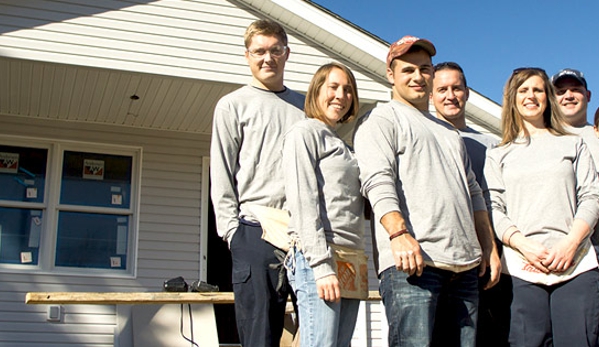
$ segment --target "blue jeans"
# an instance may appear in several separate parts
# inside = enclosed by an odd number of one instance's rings
[[[443,314],[450,317],[446,322],[436,322],[440,324],[454,324],[456,332],[455,336],[460,341],[441,341],[442,345],[451,346],[456,345],[466,347],[474,347],[476,338],[476,324],[478,317],[478,269],[476,268],[463,272],[457,273],[426,266],[421,276],[410,276],[392,266],[381,273],[380,291],[389,326],[389,346],[407,346],[422,347],[431,345],[439,299],[443,296],[448,304],[444,308],[451,311]]]
[[[354,330],[359,309],[360,300],[343,298],[338,302],[329,302],[319,298],[314,277],[314,272],[307,262],[302,252],[296,249],[290,252],[286,261],[288,280],[296,295],[299,313],[300,345],[304,347],[349,347]]]

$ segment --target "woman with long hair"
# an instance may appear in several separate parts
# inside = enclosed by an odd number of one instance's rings
[[[510,345],[517,346],[597,346],[599,319],[599,273],[596,255],[590,241],[590,234],[599,214],[599,184],[593,161],[583,141],[565,130],[563,116],[559,109],[552,86],[544,70],[537,68],[521,68],[514,70],[505,87],[502,113],[503,139],[498,147],[488,151],[485,173],[491,197],[493,222],[496,234],[503,243],[503,270],[512,276],[513,300],[511,306]]]

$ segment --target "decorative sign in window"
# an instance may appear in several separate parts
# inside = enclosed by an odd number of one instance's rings
[[[19,153],[14,153],[0,152],[0,172],[5,173],[12,173],[14,174],[18,172],[19,162]]]
[[[104,207],[129,208],[130,204],[132,172],[132,156],[112,155],[108,154],[65,151],[63,159],[62,186],[60,204]]]
[[[0,200],[26,202],[42,202],[45,187],[46,177],[46,171],[48,150],[44,148],[31,148],[0,145]]]
[[[104,161],[102,160],[84,159],[83,166],[83,172],[82,177],[85,179],[104,180]]]

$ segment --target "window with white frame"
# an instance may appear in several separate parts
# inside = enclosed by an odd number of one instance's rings
[[[140,149],[64,142],[18,142],[6,143],[0,140],[0,223],[0,267],[11,267],[66,271],[88,271],[102,273],[132,273],[133,242],[136,232],[138,178],[140,155]]]

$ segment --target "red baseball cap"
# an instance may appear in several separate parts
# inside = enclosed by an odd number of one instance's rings
[[[408,35],[403,37],[399,40],[391,44],[387,58],[387,67],[390,67],[393,60],[407,53],[410,48],[415,45],[423,48],[431,57],[436,54],[436,50],[433,44],[428,40]]]

